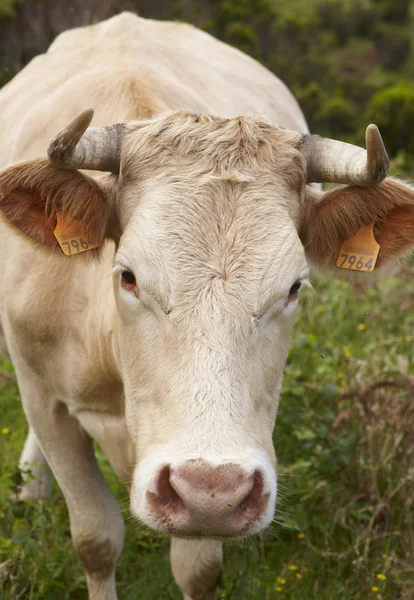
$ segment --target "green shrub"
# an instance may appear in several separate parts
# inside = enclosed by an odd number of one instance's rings
[[[0,0],[0,19],[6,17],[14,17],[15,15],[15,6],[18,2],[22,2],[22,0]]]
[[[412,41],[411,43],[412,31],[403,30],[398,26],[386,23],[381,23],[376,26],[373,34],[373,38],[377,46],[381,61],[385,68],[392,69],[399,68],[404,63],[411,53]]]
[[[355,36],[366,36],[369,32],[372,26],[380,16],[380,12],[376,6],[369,0],[343,0],[339,2],[336,0],[321,0],[317,5],[317,10],[320,21],[320,25],[321,29],[328,29],[334,32],[340,45],[345,44],[348,38]]]
[[[376,93],[372,98],[367,111],[367,120],[375,123],[379,126],[385,141],[388,151],[391,156],[395,156],[398,151],[403,147],[409,154],[414,154],[414,87],[405,83],[401,83]]]
[[[335,96],[324,101],[315,115],[315,125],[319,132],[339,139],[351,133],[355,130],[356,114],[354,109],[348,101],[342,97]]]
[[[375,4],[379,7],[383,14],[383,18],[388,22],[401,23],[405,23],[409,16],[410,10],[410,0],[374,0],[374,4]]]
[[[311,82],[304,87],[295,90],[295,95],[304,113],[311,124],[315,124],[315,115],[319,110],[325,98],[325,94],[320,85],[316,82]]]
[[[250,54],[253,54],[257,39],[257,37],[253,27],[240,21],[236,21],[229,24],[226,31],[227,37],[229,42],[241,50]]]

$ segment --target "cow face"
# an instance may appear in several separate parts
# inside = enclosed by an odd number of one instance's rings
[[[8,222],[37,244],[61,253],[53,233],[57,210],[65,218],[80,220],[97,243],[111,237],[116,243],[114,277],[116,356],[125,390],[127,423],[137,454],[131,497],[132,512],[153,529],[187,536],[234,537],[256,532],[271,522],[276,498],[275,455],[271,437],[299,288],[306,284],[309,259],[329,272],[344,273],[334,266],[341,244],[370,222],[381,247],[376,267],[391,262],[414,246],[414,193],[410,187],[391,179],[378,183],[386,175],[387,159],[377,128],[370,126],[367,131],[367,151],[334,141],[282,130],[254,117],[225,118],[177,113],[131,124],[86,130],[93,113],[85,111],[50,143],[50,161],[38,160],[12,166],[0,173],[0,209]],[[352,184],[323,194],[305,184],[316,181],[334,181]],[[111,170],[116,174],[93,180],[75,169]]]
[[[298,138],[255,119],[210,119],[189,115],[181,115],[131,132],[125,143],[120,175],[118,217],[122,234],[115,260],[114,286],[119,315],[121,361],[125,386],[127,423],[138,454],[131,498],[133,512],[152,527],[176,533],[233,536],[255,531],[272,521],[276,495],[275,457],[272,436],[284,366],[299,292],[309,272],[297,229],[305,182],[304,160],[293,144]]]

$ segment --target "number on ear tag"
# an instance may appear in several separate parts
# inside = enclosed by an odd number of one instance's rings
[[[373,224],[363,227],[350,239],[344,242],[340,249],[336,264],[338,268],[346,269],[365,272],[370,272],[374,270],[379,252],[380,246],[375,239],[373,231]]]
[[[81,222],[74,219],[65,218],[63,221],[61,214],[57,212],[57,224],[54,231],[54,235],[65,255],[70,256],[93,249],[99,246],[91,237],[85,225]]]

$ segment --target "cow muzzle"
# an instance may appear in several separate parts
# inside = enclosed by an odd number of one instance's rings
[[[201,460],[188,460],[176,467],[170,464],[164,465],[153,480],[152,490],[146,490],[146,513],[151,518],[143,519],[157,529],[174,535],[221,538],[242,536],[260,530],[269,523],[273,516],[275,497],[275,490],[271,491],[267,482],[268,478],[264,469],[259,465],[247,471],[238,464],[230,462],[213,466]]]

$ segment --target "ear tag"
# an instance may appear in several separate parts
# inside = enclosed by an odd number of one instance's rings
[[[57,212],[57,224],[54,231],[54,235],[65,255],[69,256],[84,252],[95,248],[99,246],[91,237],[85,225],[80,221],[73,219],[66,218],[63,220],[61,213]]]
[[[374,270],[379,252],[380,246],[375,239],[373,231],[373,223],[363,227],[351,238],[343,243],[340,249],[336,264],[337,268],[366,272],[370,272]]]

